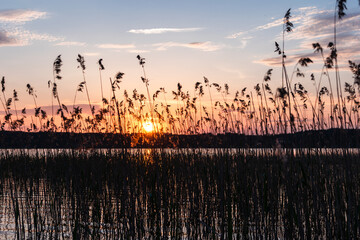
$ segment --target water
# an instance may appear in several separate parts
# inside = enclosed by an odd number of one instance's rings
[[[126,238],[137,239],[161,238],[166,239],[257,239],[261,237],[272,239],[299,239],[303,237],[318,238],[360,238],[360,173],[359,154],[357,150],[332,149],[317,151],[311,148],[307,151],[276,149],[232,149],[160,150],[146,149],[125,151],[115,150],[78,151],[68,150],[43,150],[3,150],[0,166],[0,239],[34,238],[47,239],[122,239]]]
[[[0,149],[0,157],[12,156],[16,155],[19,156],[23,155],[30,156],[44,156],[62,154],[88,154],[90,155],[94,153],[107,155],[111,154],[115,154],[126,151],[134,154],[138,153],[147,155],[153,152],[162,152],[172,154],[182,153],[186,154],[193,153],[210,154],[212,155],[220,153],[229,153],[234,154],[238,153],[263,155],[264,153],[268,154],[281,153],[281,154],[290,153],[297,155],[310,154],[315,155],[322,154],[320,155],[343,154],[360,154],[360,148],[288,148],[138,148],[118,149],[114,148],[110,149],[103,148],[91,149],[71,149],[65,148],[63,149]]]

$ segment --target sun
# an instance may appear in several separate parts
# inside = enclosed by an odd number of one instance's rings
[[[154,129],[154,127],[152,123],[148,121],[147,121],[143,123],[143,127],[146,132],[152,132]]]

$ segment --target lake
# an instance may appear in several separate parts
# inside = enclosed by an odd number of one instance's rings
[[[155,149],[107,150],[103,149],[95,150],[41,150],[1,150],[0,167],[0,239],[22,239],[26,238],[47,239],[145,239],[153,238],[174,239],[255,239],[348,238],[360,238],[360,158],[358,149],[169,149],[165,150]]]

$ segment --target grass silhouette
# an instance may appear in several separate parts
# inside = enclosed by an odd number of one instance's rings
[[[136,56],[143,71],[142,79],[148,93],[142,94],[136,90],[119,92],[124,73],[118,72],[110,79],[111,95],[108,99],[104,94],[102,72],[105,68],[102,58],[98,60],[102,103],[96,111],[91,101],[85,76],[85,59],[79,54],[77,59],[83,78],[76,90],[72,109],[61,103],[58,92],[62,62],[60,54],[53,64],[54,79],[48,82],[52,99],[57,101],[59,108],[55,111],[53,101],[51,118],[37,103],[36,90],[28,83],[27,91],[34,101],[34,114],[27,114],[25,108],[18,114],[17,91],[13,90],[12,98],[6,98],[5,77],[1,80],[2,90],[1,102],[5,113],[0,140],[9,142],[6,133],[14,133],[16,143],[28,142],[46,148],[42,143],[64,144],[79,143],[79,150],[71,146],[66,149],[0,150],[0,231],[6,238],[29,239],[260,239],[360,239],[360,155],[359,148],[360,64],[348,61],[354,79],[353,83],[341,84],[337,59],[336,22],[345,16],[346,2],[337,0],[334,21],[334,42],[328,43],[329,57],[319,43],[312,44],[314,51],[320,54],[323,62],[321,79],[317,80],[310,74],[317,93],[313,100],[301,82],[295,82],[295,78],[305,78],[302,69],[313,63],[310,58],[300,58],[288,75],[285,51],[285,34],[293,29],[290,9],[284,14],[283,43],[274,43],[282,66],[282,85],[273,90],[270,86],[273,69],[266,71],[262,80],[251,89],[243,88],[231,96],[229,84],[223,86],[205,77],[194,85],[193,95],[178,82],[176,89],[171,91],[175,104],[171,105],[164,88],[157,89],[152,96],[144,65],[146,59]],[[82,106],[76,103],[76,96],[85,89],[91,114],[84,114]],[[113,144],[102,149],[95,149],[96,136],[108,137]],[[257,149],[245,145],[250,141],[255,148],[262,137],[268,141]],[[152,122],[154,133],[145,133],[144,124]],[[217,148],[207,149],[206,141],[218,142]],[[129,149],[129,147],[159,146],[158,149]],[[312,141],[324,143],[315,147],[310,146]],[[329,138],[328,132],[335,132],[336,139]],[[335,79],[330,77],[329,70],[335,70]],[[30,116],[31,123],[28,127],[24,120]],[[12,105],[16,116],[11,116]],[[332,88],[334,79],[337,92]],[[192,146],[194,140],[199,142]]]
[[[5,114],[1,126],[3,130],[49,131],[83,133],[116,133],[125,134],[144,133],[143,123],[151,122],[154,127],[154,132],[161,134],[201,134],[205,133],[218,134],[229,133],[254,135],[268,135],[334,128],[359,129],[359,90],[359,64],[349,60],[349,68],[352,72],[354,77],[353,83],[346,82],[343,87],[340,78],[337,59],[338,55],[336,43],[336,23],[345,16],[346,1],[337,1],[334,19],[334,41],[328,44],[329,55],[325,56],[325,51],[319,43],[312,44],[315,53],[320,53],[323,62],[321,78],[317,81],[312,73],[311,78],[315,86],[315,98],[311,98],[301,82],[294,79],[306,77],[302,70],[314,62],[308,57],[300,58],[295,65],[292,72],[288,74],[286,61],[285,46],[286,33],[291,32],[294,26],[291,21],[291,9],[287,11],[283,19],[282,44],[275,42],[275,51],[279,54],[282,67],[282,85],[272,90],[270,86],[272,69],[267,71],[262,82],[255,85],[253,90],[245,88],[236,92],[231,102],[228,83],[222,86],[204,77],[203,82],[196,82],[192,95],[178,83],[176,91],[171,91],[176,104],[170,105],[166,98],[165,88],[156,89],[151,95],[150,83],[145,71],[145,57],[136,56],[143,71],[142,80],[146,87],[147,94],[141,94],[135,88],[130,95],[128,90],[121,91],[119,84],[125,73],[118,72],[110,82],[112,95],[108,100],[104,95],[102,76],[101,72],[105,69],[102,58],[98,60],[102,103],[97,111],[91,101],[85,75],[85,58],[79,54],[77,60],[84,79],[76,88],[73,106],[69,108],[60,102],[58,91],[60,86],[62,61],[60,54],[53,63],[53,80],[47,82],[52,92],[52,110],[51,118],[36,102],[37,95],[31,85],[27,83],[27,91],[33,97],[35,108],[35,116],[30,116],[31,122],[30,127],[25,126],[26,115],[19,119],[15,103],[19,100],[16,93],[12,98],[6,98],[5,83],[4,76],[1,83],[3,96],[1,100]],[[76,105],[77,94],[85,90],[91,114],[84,114],[80,105]],[[335,72],[335,79],[331,79],[329,72],[333,68]],[[58,109],[54,112],[53,99],[58,102]],[[12,116],[11,107],[15,107],[16,121]],[[336,86],[336,101],[334,97],[333,80]],[[327,78],[328,85],[324,84],[323,78]],[[164,99],[159,98],[163,93]],[[343,97],[343,92],[348,95]],[[306,116],[310,112],[310,117]]]
[[[0,227],[5,235],[7,223],[14,227],[7,237],[20,239],[27,238],[120,239],[131,238],[135,239],[168,238],[181,239],[185,238],[198,239],[246,239],[257,238],[278,239],[324,238],[357,239],[360,233],[359,224],[360,215],[359,206],[360,182],[359,153],[343,149],[329,153],[316,151],[292,150],[236,150],[216,149],[205,151],[193,149],[168,151],[147,149],[130,151],[89,151],[39,150],[29,153],[25,151],[4,153],[0,163],[0,213]]]

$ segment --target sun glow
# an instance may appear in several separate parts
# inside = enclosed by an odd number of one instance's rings
[[[146,132],[152,132],[154,130],[154,126],[153,125],[150,121],[147,121],[143,123],[143,127]]]

